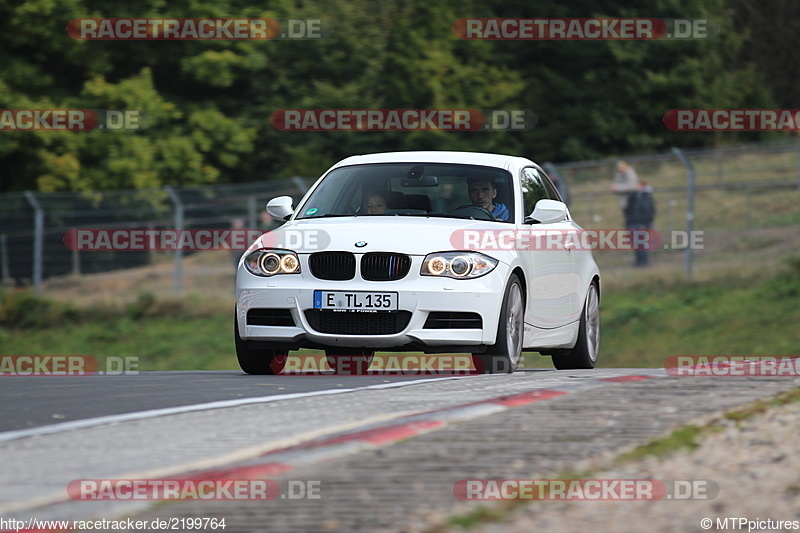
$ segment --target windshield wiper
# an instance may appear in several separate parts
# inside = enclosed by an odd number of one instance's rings
[[[424,214],[405,214],[401,216],[417,217],[440,218],[460,219],[469,220],[484,220],[486,219],[481,219],[470,216],[462,216],[449,214],[431,213]]]
[[[348,217],[354,217],[358,215],[352,214],[325,214],[323,215],[315,216],[299,217],[299,219],[305,219],[303,220],[312,219],[325,218]]]

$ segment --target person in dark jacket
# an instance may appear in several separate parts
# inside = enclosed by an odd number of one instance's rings
[[[655,202],[652,194],[653,190],[645,181],[641,181],[637,190],[628,194],[626,204],[623,211],[627,230],[647,230],[652,229],[654,219],[656,212]],[[647,245],[641,246],[634,250],[635,260],[634,266],[639,267],[644,267],[649,264],[648,249]],[[642,242],[634,239],[633,242]]]

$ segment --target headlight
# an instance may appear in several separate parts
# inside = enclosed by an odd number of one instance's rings
[[[244,259],[244,264],[248,271],[254,275],[267,277],[279,274],[291,274],[300,273],[300,266],[298,258],[295,252],[284,250],[257,250],[247,255]]]
[[[473,279],[484,275],[492,271],[499,262],[495,259],[477,252],[442,252],[427,255],[423,262],[420,274],[424,276],[439,276],[460,279]]]

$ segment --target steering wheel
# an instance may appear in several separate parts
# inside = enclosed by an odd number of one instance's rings
[[[454,215],[458,215],[461,210],[467,216],[478,219],[485,220],[495,221],[497,220],[491,212],[484,207],[470,204],[459,207],[450,214]]]

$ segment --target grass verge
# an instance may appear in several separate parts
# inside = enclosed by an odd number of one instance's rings
[[[787,325],[800,323],[800,260],[793,260],[779,273],[768,278],[732,276],[701,283],[676,280],[643,280],[629,287],[616,287],[603,292],[602,314],[600,367],[661,367],[667,357],[678,355],[752,355],[775,356],[800,354],[800,331]],[[177,301],[158,300],[148,293],[141,293],[134,302],[115,306],[75,307],[67,303],[35,298],[27,291],[0,292],[0,355],[45,355],[138,356],[141,369],[166,370],[238,369],[233,350],[231,310],[195,297]],[[525,353],[524,366],[552,368],[549,357]]]
[[[611,466],[617,467],[649,457],[662,457],[684,451],[691,451],[700,447],[703,436],[723,430],[720,418],[716,418],[702,426],[687,424],[674,429],[670,434],[650,441],[616,457]],[[490,522],[500,522],[506,520],[511,512],[520,506],[532,504],[538,500],[510,500],[500,501],[491,506],[482,505],[467,513],[450,517],[445,526],[432,529],[428,533],[435,533],[453,526],[468,530]],[[733,409],[724,413],[721,418],[736,421],[748,419],[763,413],[772,408],[800,401],[800,387],[789,391]],[[586,479],[597,475],[608,468],[608,465],[602,465],[592,469],[579,472],[569,471],[556,474],[552,479],[566,480],[575,479]],[[792,486],[786,489],[790,492],[797,487]]]

